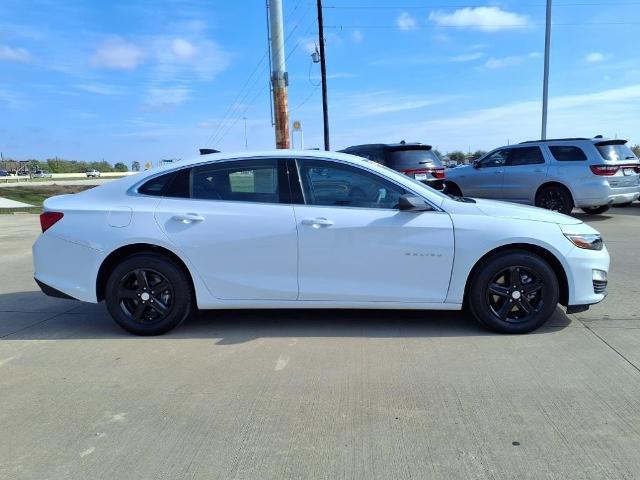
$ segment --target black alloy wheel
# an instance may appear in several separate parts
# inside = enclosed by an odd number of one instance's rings
[[[495,332],[520,334],[532,331],[540,327],[553,315],[559,300],[559,283],[555,273],[547,261],[532,252],[514,249],[500,252],[488,258],[475,268],[467,290],[465,304],[477,320],[484,326]]]
[[[191,315],[195,305],[193,289],[187,272],[168,257],[153,253],[137,253],[126,258],[112,270],[107,281],[105,292],[105,302],[111,316],[125,330],[138,335],[157,335],[165,333],[174,328]]]
[[[503,321],[511,323],[528,322],[544,306],[544,285],[533,270],[523,266],[510,266],[494,275],[487,289],[486,301],[493,314]]]
[[[538,207],[569,215],[573,209],[573,202],[570,194],[563,188],[555,186],[549,186],[544,188],[536,195],[535,204]]]
[[[123,313],[133,320],[140,323],[151,323],[161,321],[167,317],[173,307],[174,294],[172,284],[160,273],[151,269],[140,268],[126,273],[120,280],[118,294],[120,307]]]

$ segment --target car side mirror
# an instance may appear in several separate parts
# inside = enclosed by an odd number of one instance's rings
[[[480,164],[478,160],[474,160],[472,163],[473,168],[477,168],[476,169],[480,168]]]
[[[410,194],[406,194],[399,197],[398,204],[398,208],[402,211],[430,211],[434,209],[420,197]]]

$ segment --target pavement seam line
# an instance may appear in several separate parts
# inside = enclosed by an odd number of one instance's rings
[[[584,326],[590,332],[607,346],[613,351],[617,354],[637,371],[640,373],[640,367],[639,367],[631,361],[623,354],[614,347],[596,332],[587,325],[579,320]]]
[[[23,331],[32,327],[40,325],[59,316],[66,314],[68,312],[62,312],[55,314],[52,316],[44,319],[39,322],[29,325],[13,332],[0,336],[0,340],[10,336]]]

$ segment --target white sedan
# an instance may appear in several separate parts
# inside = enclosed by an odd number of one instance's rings
[[[570,312],[582,311],[605,298],[609,256],[598,232],[577,219],[541,209],[500,202],[450,197],[383,166],[345,153],[279,150],[267,152],[207,155],[105,184],[78,194],[48,198],[41,219],[42,233],[34,245],[35,279],[46,294],[95,303],[103,300],[116,323],[134,334],[153,335],[170,331],[197,309],[319,308],[461,310],[464,306],[488,329],[508,333],[525,333],[540,327],[561,303]]]

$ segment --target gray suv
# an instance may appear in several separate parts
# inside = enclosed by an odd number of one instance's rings
[[[598,138],[573,138],[523,142],[516,145],[501,147],[489,152],[469,166],[461,166],[448,170],[445,185],[447,193],[458,196],[489,198],[534,205],[568,214],[577,206],[590,215],[606,212],[612,204],[625,204],[636,200],[640,195],[640,161],[626,144],[626,140]]]

